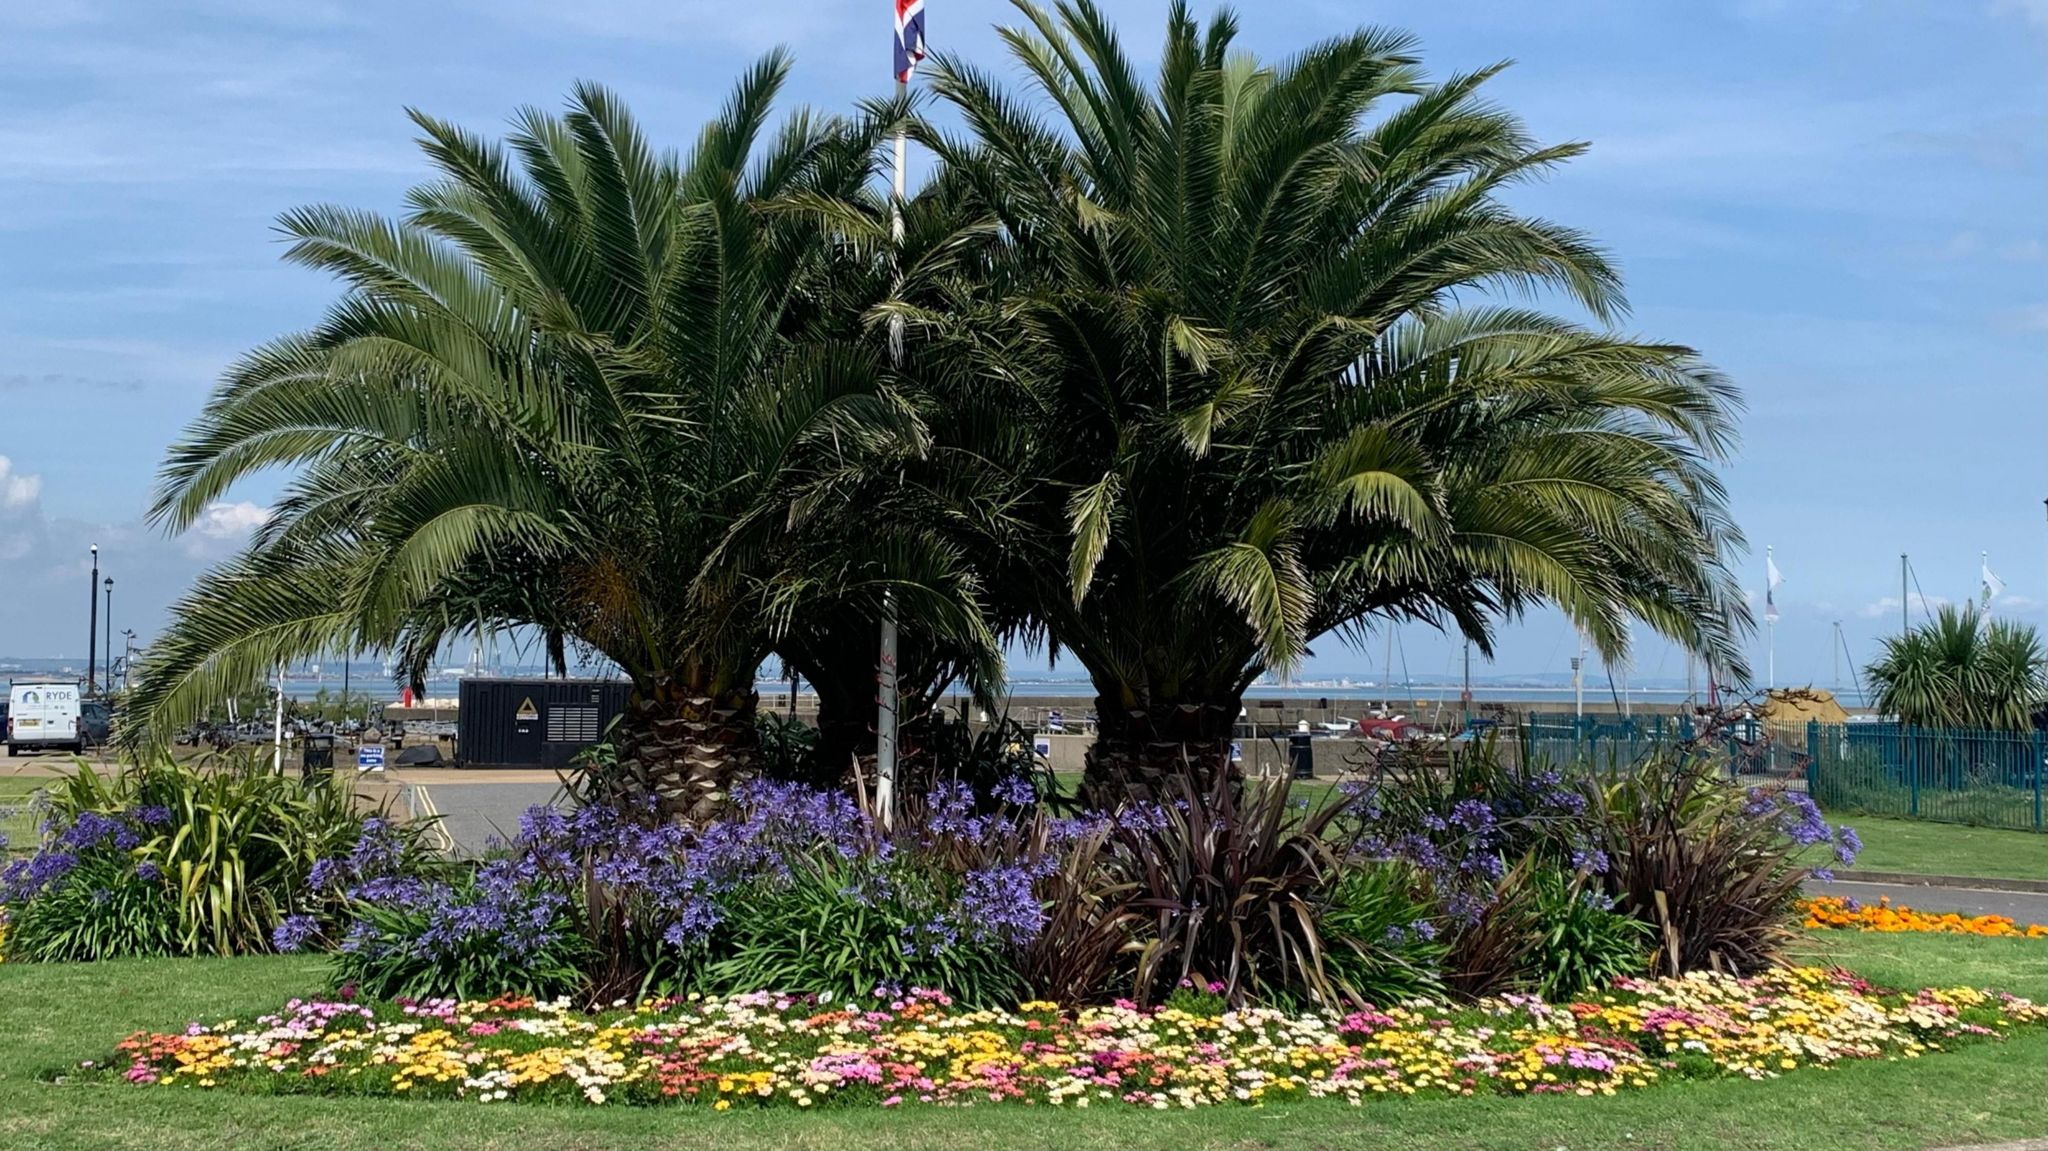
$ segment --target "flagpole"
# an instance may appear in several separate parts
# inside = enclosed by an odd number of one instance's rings
[[[1909,562],[1907,553],[1901,553],[1901,584],[1902,640],[1910,631],[1909,602],[1908,584]]]
[[[1579,655],[1572,660],[1575,720],[1583,720],[1583,667],[1587,646],[1587,636],[1582,626],[1579,630]]]
[[[272,773],[282,774],[282,756],[283,752],[282,723],[284,712],[284,664],[278,663],[276,671],[276,685],[274,709],[273,752]]]
[[[1767,690],[1775,690],[1775,632],[1776,612],[1774,602],[1774,576],[1775,570],[1771,547],[1767,545],[1767,604],[1766,619],[1767,641]]]
[[[885,588],[880,626],[880,646],[878,662],[877,781],[876,798],[879,817],[884,829],[892,829],[897,768],[898,700],[898,624],[892,590]],[[890,203],[892,244],[899,259],[904,233],[903,201],[905,196],[907,137],[904,125],[899,121],[893,144],[892,185]],[[889,343],[892,360],[900,365],[902,353],[901,318],[892,319]],[[899,108],[907,94],[907,78],[899,72],[896,89]]]

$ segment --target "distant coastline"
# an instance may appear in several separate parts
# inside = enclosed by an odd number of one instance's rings
[[[1248,703],[1263,699],[1379,701],[1408,708],[1419,701],[1458,703],[1462,685],[1436,678],[1383,685],[1369,678],[1338,675],[1285,685],[1255,683],[1243,696]],[[1568,678],[1547,674],[1500,674],[1474,678],[1471,693],[1475,703],[1536,704],[1570,707],[1575,695]],[[1095,694],[1085,677],[1015,677],[1008,682],[1008,695],[1014,699],[1087,700]],[[307,667],[286,674],[285,693],[295,699],[308,699],[324,689],[331,697],[341,694],[343,679],[339,665],[322,665],[317,673]],[[1694,696],[1704,702],[1707,690],[1702,682],[1689,692],[1682,681],[1653,680],[1628,687],[1625,699],[1644,704],[1676,705]],[[358,662],[350,665],[349,695],[374,700],[396,700],[401,695],[380,664]],[[70,660],[34,659],[0,659],[0,682],[14,675],[84,674],[83,667]],[[1587,681],[1583,697],[1588,708],[1611,711],[1624,695],[1619,686],[1610,687],[1604,675]],[[441,674],[427,677],[425,698],[450,699],[457,697],[463,675]],[[1861,691],[1851,684],[1833,691],[1840,703],[1852,709],[1865,706]],[[485,676],[542,677],[538,667],[487,668]],[[787,696],[787,680],[761,678],[756,685],[763,696]],[[572,669],[573,678],[618,678],[599,669]],[[799,697],[812,695],[807,685],[799,685]]]

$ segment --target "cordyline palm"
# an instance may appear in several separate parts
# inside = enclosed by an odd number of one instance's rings
[[[717,812],[731,784],[756,770],[753,678],[776,633],[799,613],[816,554],[771,527],[828,495],[835,476],[872,458],[915,457],[926,439],[915,413],[890,389],[880,339],[844,339],[846,268],[888,261],[886,213],[868,189],[881,115],[849,123],[797,115],[764,140],[769,108],[787,67],[775,54],[750,71],[686,158],[655,154],[609,93],[582,86],[565,116],[523,113],[505,150],[427,116],[414,115],[443,180],[415,189],[403,221],[325,207],[287,216],[291,260],[335,272],[350,289],[320,326],[258,350],[236,367],[166,464],[154,518],[178,530],[238,478],[263,467],[299,467],[276,518],[240,560],[206,577],[182,603],[137,692],[138,733],[157,737],[224,690],[283,661],[334,649],[394,649],[416,671],[452,633],[526,626],[542,633],[557,664],[569,643],[610,658],[636,687],[619,739],[620,783],[691,819]],[[982,626],[964,574],[902,533],[880,541],[879,577],[841,596],[855,604],[893,579],[903,611],[972,644]]]
[[[1943,606],[1928,624],[1884,641],[1884,654],[1865,670],[1876,691],[1876,706],[1912,727],[2022,730],[2030,727],[2032,714],[2048,693],[2048,657],[2034,628],[2012,621],[1983,619],[1974,607]]]
[[[1561,294],[1605,321],[1624,309],[1616,271],[1581,233],[1511,211],[1499,194],[1581,150],[1533,145],[1518,122],[1478,98],[1490,71],[1424,84],[1403,36],[1361,30],[1269,67],[1230,53],[1235,21],[1226,13],[1202,29],[1176,4],[1156,80],[1140,81],[1098,8],[1079,0],[1051,12],[1020,2],[1028,23],[1003,34],[1037,90],[1034,107],[960,60],[941,60],[933,86],[967,124],[965,136],[924,128],[952,180],[1000,220],[1007,245],[997,269],[1009,285],[981,327],[1010,334],[992,374],[1015,383],[1019,417],[1042,429],[1040,535],[1059,541],[1064,562],[1004,573],[1096,684],[1101,730],[1089,766],[1097,795],[1117,794],[1183,762],[1219,763],[1244,690],[1265,668],[1292,665],[1313,637],[1410,617],[1456,627],[1488,650],[1496,621],[1545,601],[1562,607],[1609,657],[1624,654],[1630,616],[1738,671],[1735,635],[1747,624],[1724,559],[1738,541],[1711,465],[1728,443],[1733,392],[1687,348],[1634,341],[1532,309],[1476,303],[1490,291]]]

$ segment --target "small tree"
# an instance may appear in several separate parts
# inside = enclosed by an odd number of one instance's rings
[[[1866,669],[1881,710],[1897,715],[1903,725],[1919,727],[1958,727],[2003,730],[2026,729],[2048,683],[2048,658],[2035,627],[2014,622],[1984,619],[1973,606],[1943,606],[1931,622],[1884,642],[1884,654]]]

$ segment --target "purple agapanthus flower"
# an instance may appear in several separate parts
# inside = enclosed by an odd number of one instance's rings
[[[319,923],[312,915],[294,914],[286,917],[273,929],[272,942],[277,951],[289,953],[299,951],[320,933]]]
[[[1000,802],[1017,807],[1028,807],[1037,802],[1038,797],[1037,789],[1026,776],[1016,775],[999,782],[992,790],[992,796]]]

